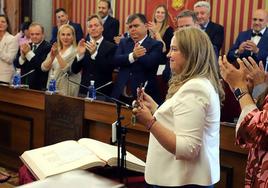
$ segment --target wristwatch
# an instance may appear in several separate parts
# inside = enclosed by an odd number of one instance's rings
[[[239,51],[239,49],[236,49],[234,54],[235,58],[238,58],[240,56]]]
[[[236,100],[238,100],[244,96],[244,95],[248,93],[248,91],[246,89],[236,88],[233,93],[234,93]]]

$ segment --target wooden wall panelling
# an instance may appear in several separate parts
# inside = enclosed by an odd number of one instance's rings
[[[31,108],[15,104],[0,101],[1,110],[0,111],[0,128],[2,131],[4,127],[5,132],[0,133],[5,135],[5,140],[1,140],[0,147],[0,163],[5,166],[14,169],[18,168],[21,164],[20,160],[18,160],[18,156],[22,154],[26,150],[27,150],[44,146],[44,112],[41,110],[35,108]],[[9,157],[8,159],[7,154]]]
[[[20,17],[20,0],[5,0],[4,3],[4,10],[6,15],[8,16],[11,28],[11,34],[15,34],[19,31]]]
[[[32,0],[20,0],[20,17],[19,15],[20,19],[19,18],[21,24],[22,23],[25,21],[32,21]]]
[[[67,12],[68,15],[71,20],[72,20],[72,16],[71,18],[73,11],[72,6],[74,5],[72,4],[76,2],[76,0],[75,1],[71,0],[52,0],[52,10],[53,8],[52,14],[53,12],[52,21],[53,25],[56,25],[56,18],[54,13],[57,8],[64,8]]]

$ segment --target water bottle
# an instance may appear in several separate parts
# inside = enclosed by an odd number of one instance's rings
[[[21,70],[18,68],[17,68],[13,78],[13,86],[16,88],[20,87],[21,83]]]
[[[54,74],[53,70],[50,76],[50,79],[48,89],[49,92],[54,93],[56,92],[56,82]]]
[[[96,98],[96,90],[94,84],[94,80],[91,80],[90,82],[90,86],[88,87],[87,98],[92,99],[90,100],[95,100]]]
[[[268,72],[268,55],[266,58],[265,71],[266,72]]]

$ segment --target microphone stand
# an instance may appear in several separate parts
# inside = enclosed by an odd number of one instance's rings
[[[116,130],[117,136],[116,134],[118,150],[117,151],[117,166],[120,182],[123,182],[125,169],[126,165],[126,140],[125,142],[126,137],[127,129],[126,127],[122,127],[121,120],[125,119],[123,118],[125,117],[121,116],[121,109],[122,105],[128,107],[126,108],[132,109],[132,106],[128,105],[128,104],[123,102],[119,100],[109,96],[101,92],[97,91],[98,87],[95,92],[103,96],[116,104],[117,121],[116,126]],[[84,88],[88,89],[88,87],[84,85],[71,80],[67,74],[67,79],[72,83],[76,84]],[[103,88],[102,86],[98,88]]]
[[[116,126],[117,140],[117,144],[118,148],[117,155],[118,156],[117,161],[117,165],[119,173],[120,182],[123,182],[125,169],[126,165],[125,167],[126,161],[125,163],[126,157],[126,149],[125,140],[127,131],[126,127],[122,127],[121,120],[125,119],[123,118],[125,117],[121,116],[121,104],[117,102],[116,102],[117,120]]]

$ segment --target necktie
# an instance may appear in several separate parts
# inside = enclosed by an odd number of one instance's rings
[[[32,46],[32,51],[35,52],[37,48],[37,46],[38,45],[34,44]]]
[[[258,36],[262,37],[262,33],[258,33],[252,32],[251,36],[253,37]]]

